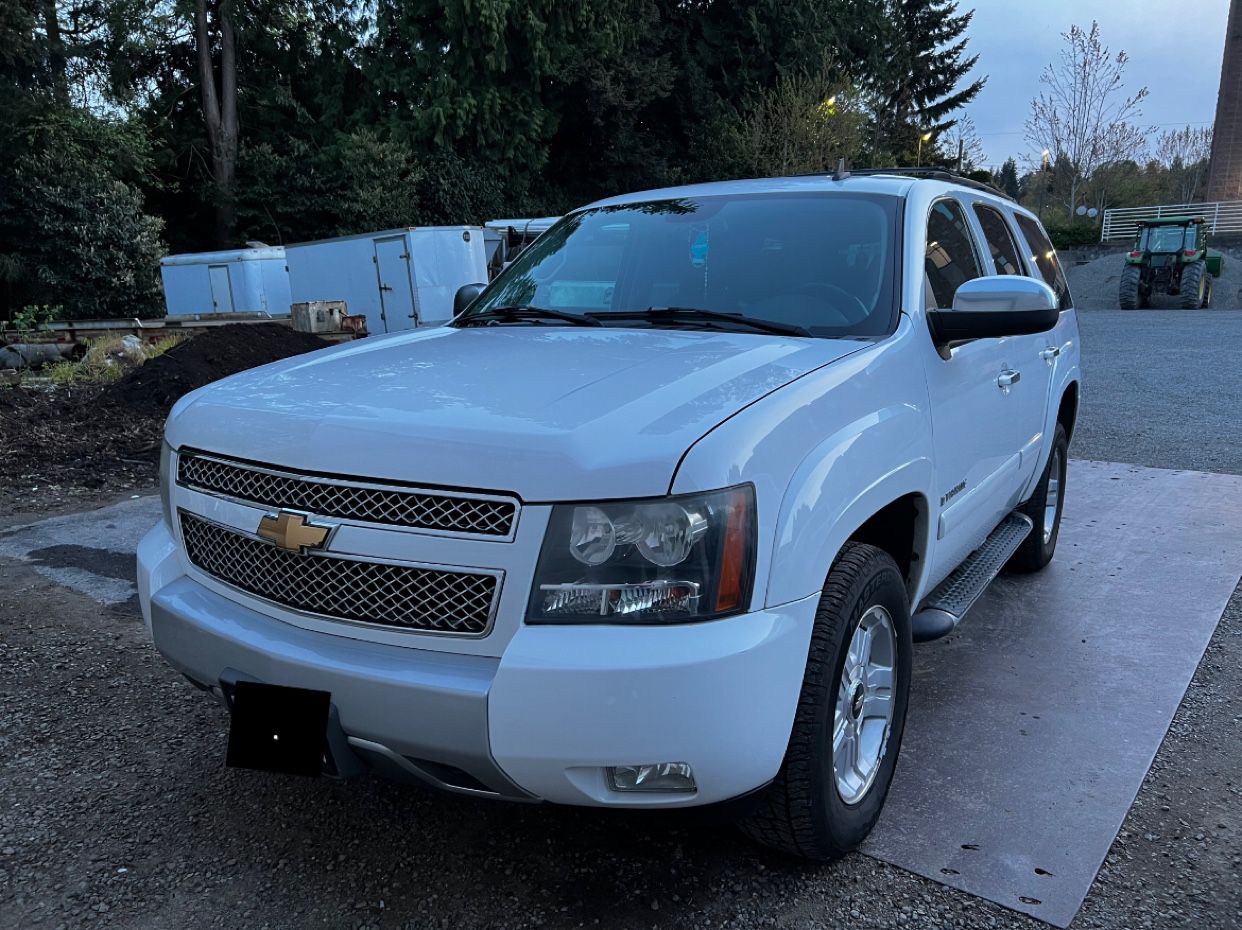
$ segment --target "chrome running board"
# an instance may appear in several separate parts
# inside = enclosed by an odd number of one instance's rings
[[[911,619],[913,642],[927,642],[950,634],[1033,529],[1031,518],[1013,511],[994,529],[981,546],[977,549],[926,597]]]

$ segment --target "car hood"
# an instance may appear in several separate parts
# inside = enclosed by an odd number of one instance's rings
[[[513,493],[529,502],[665,494],[682,455],[701,436],[745,406],[802,375],[863,347],[861,342],[705,331],[524,326],[520,327],[440,328],[369,339],[285,360],[221,380],[186,396],[170,414],[167,435],[174,448],[185,446],[298,470]]]

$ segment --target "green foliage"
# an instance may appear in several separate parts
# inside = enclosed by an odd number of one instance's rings
[[[493,168],[446,153],[423,158],[411,144],[381,136],[373,130],[355,130],[317,149],[295,139],[281,149],[267,142],[243,148],[239,171],[238,238],[284,243],[402,226],[477,223],[507,212],[513,202]]]
[[[912,141],[925,126],[950,131],[954,112],[978,93],[964,39],[971,17],[950,0],[578,0],[228,0],[236,32],[238,141],[235,179],[217,184],[205,125],[191,0],[12,0],[0,6],[0,282],[0,315],[28,305],[60,304],[71,317],[159,314],[158,261],[161,234],[172,252],[215,248],[218,217],[233,246],[248,240],[289,242],[404,225],[477,222],[499,216],[552,214],[615,192],[721,177],[827,170],[842,156],[857,164],[914,160]],[[211,64],[223,95],[223,48],[218,30],[209,34]],[[214,31],[225,0],[205,0]],[[925,148],[926,163],[948,148],[934,141]]]
[[[0,254],[6,259],[0,263],[0,313],[36,304],[60,304],[76,318],[153,316],[162,314],[158,275],[160,221],[144,213],[142,194],[135,182],[145,165],[144,142],[132,125],[98,118],[75,108],[66,110],[50,105],[45,109],[5,110],[10,120],[0,144]]]
[[[546,161],[547,147],[558,128],[557,79],[562,70],[586,48],[614,47],[628,25],[626,3],[609,0],[420,0],[377,0],[376,29],[369,70],[382,106],[380,117],[394,133],[412,143],[444,149],[467,158],[485,155],[501,172],[518,176],[537,172]]]
[[[995,179],[996,185],[1009,196],[1016,200],[1020,199],[1023,191],[1019,178],[1016,160],[1010,156],[1002,165]]]
[[[1070,224],[1045,223],[1045,227],[1051,241],[1057,249],[1068,249],[1098,244],[1100,237],[1099,227],[1093,222],[1078,222]]]
[[[953,113],[971,102],[980,93],[986,78],[968,80],[978,58],[966,54],[966,36],[974,11],[959,13],[957,0],[886,0],[886,14],[880,34],[880,44],[887,53],[880,62],[871,85],[879,100],[875,116],[876,162],[892,164],[914,164],[919,155],[919,136],[930,133],[933,137],[923,144],[923,163],[950,163],[956,156],[956,150],[937,152],[941,137],[954,126]]]
[[[48,324],[64,317],[64,308],[59,305],[28,305],[17,310],[13,314],[11,322],[12,328],[20,333],[24,333],[36,331]]]
[[[803,174],[832,170],[841,157],[852,163],[861,148],[866,120],[857,92],[847,84],[832,80],[826,72],[815,78],[785,77],[752,99],[743,109],[716,120],[700,156],[700,164],[711,163],[713,177],[747,177]]]

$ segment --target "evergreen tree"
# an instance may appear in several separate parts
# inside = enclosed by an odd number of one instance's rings
[[[369,72],[379,103],[379,115],[389,130],[415,143],[489,161],[493,168],[517,183],[544,167],[548,143],[559,128],[563,70],[587,49],[616,47],[632,24],[633,2],[608,0],[522,0],[378,0],[375,38],[368,52]]]
[[[971,102],[983,87],[986,79],[966,80],[977,61],[977,56],[966,56],[966,34],[974,11],[959,13],[957,0],[886,0],[886,22],[880,40],[887,54],[872,85],[877,101],[874,131],[876,160],[914,163],[920,135],[930,134],[933,148],[941,134],[953,127],[952,113]],[[924,161],[928,160],[925,146]]]
[[[1019,200],[1022,192],[1022,186],[1019,179],[1016,160],[1010,156],[1002,165],[997,176],[997,186],[1015,200]]]

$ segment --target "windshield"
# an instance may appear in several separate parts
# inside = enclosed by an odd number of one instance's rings
[[[1196,230],[1194,226],[1185,227],[1179,226],[1144,227],[1140,239],[1139,250],[1157,252],[1174,252],[1182,250],[1184,236],[1187,248],[1194,248]]]
[[[830,193],[721,196],[653,201],[584,210],[566,217],[531,246],[487,290],[458,321],[512,306],[598,317],[606,325],[643,326],[732,327],[728,321],[679,316],[613,318],[608,314],[661,308],[685,308],[798,326],[817,336],[879,336],[889,332],[894,314],[894,252],[898,201],[896,197]]]

